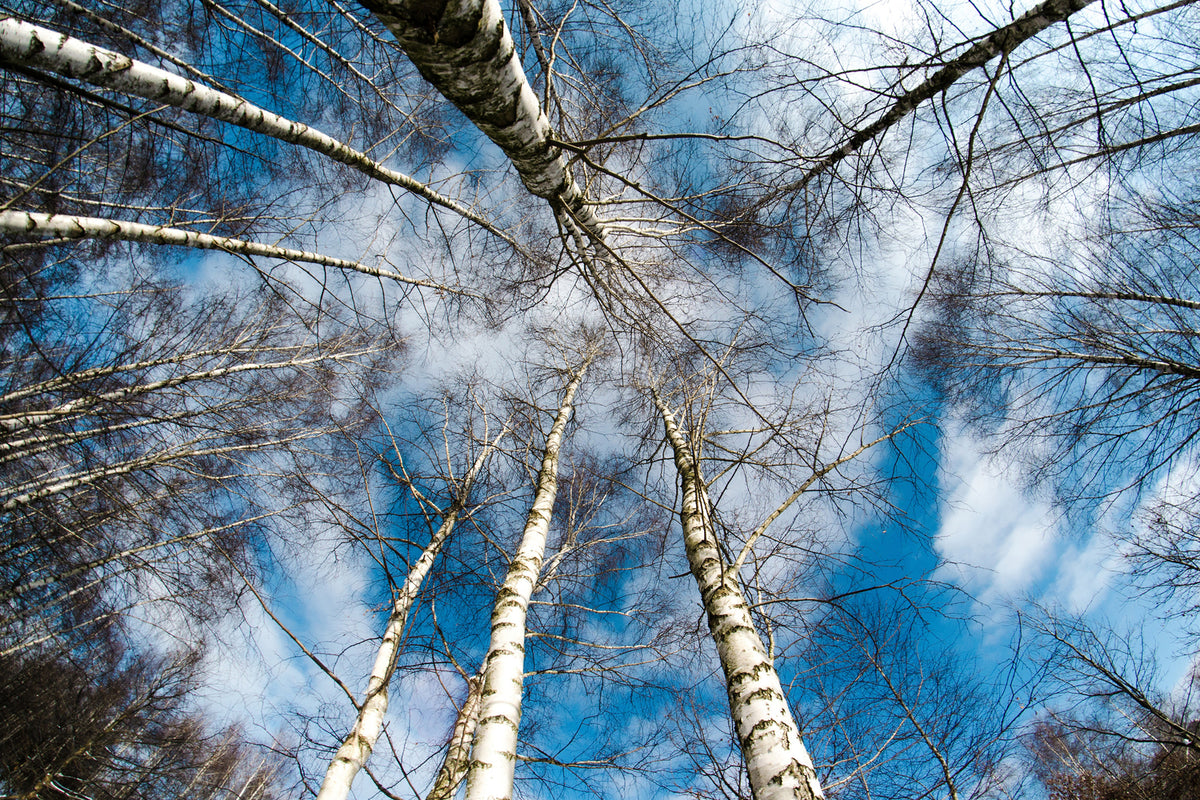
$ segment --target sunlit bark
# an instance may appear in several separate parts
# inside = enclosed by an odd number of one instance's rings
[[[317,437],[326,431],[317,429],[274,440],[218,447],[202,447],[209,439],[197,439],[181,443],[176,446],[119,462],[63,475],[45,473],[15,487],[5,487],[6,497],[0,504],[0,512],[13,511],[36,501],[86,486],[93,485],[103,480],[158,468],[174,468],[186,471],[188,462],[205,457],[230,458],[240,454]]]
[[[795,191],[803,188],[816,177],[839,163],[864,145],[874,140],[896,125],[923,103],[946,91],[968,73],[983,66],[997,56],[1010,53],[1020,45],[1050,27],[1092,4],[1096,0],[1046,0],[1009,24],[997,29],[945,64],[912,90],[902,93],[889,109],[872,122],[854,131],[844,143],[807,170],[799,181],[787,187],[787,191]]]
[[[725,569],[712,524],[710,502],[687,441],[666,403],[655,394],[654,399],[662,418],[682,488],[681,522],[690,569],[697,584],[725,677],[731,713],[755,800],[813,800],[824,796],[811,759],[798,730],[771,659],[763,645],[736,577]]]
[[[535,195],[549,201],[558,210],[563,210],[592,235],[603,238],[603,224],[585,203],[582,192],[573,179],[561,149],[551,143],[551,125],[528,82],[498,0],[473,0],[459,3],[427,2],[420,0],[360,0],[391,31],[420,73],[493,141],[512,162],[526,187]]]
[[[468,769],[471,743],[478,723],[483,684],[480,676],[472,676],[468,681],[468,694],[458,714],[446,755],[431,792],[424,800],[452,800],[458,787],[465,777]]]
[[[491,620],[491,640],[483,671],[482,703],[471,758],[467,790],[467,800],[499,800],[512,797],[517,738],[521,714],[527,609],[542,566],[551,515],[557,492],[559,454],[564,431],[572,413],[574,397],[590,360],[588,356],[568,385],[545,445],[542,464],[537,477],[536,491],[519,548],[511,561],[508,573],[497,597]]]
[[[503,240],[515,244],[513,238],[497,228],[477,213],[409,176],[387,167],[340,141],[306,124],[288,119],[229,94],[69,36],[13,18],[0,19],[0,62],[46,70],[213,118],[316,151],[382,182],[403,188],[480,225]]]
[[[278,362],[240,364],[203,371],[182,374],[163,379],[130,385],[106,392],[85,395],[51,407],[37,410],[29,409],[14,413],[0,414],[0,428],[15,431],[34,427],[50,421],[80,414],[99,406],[117,404],[160,391],[198,382],[225,379],[242,373],[302,367],[369,356],[376,351],[366,350],[346,353],[324,354]],[[172,360],[162,359],[159,364],[171,363]],[[0,444],[0,453],[8,447]]]
[[[310,263],[358,272],[407,284],[427,287],[459,294],[464,292],[434,282],[410,278],[399,273],[313,252],[281,247],[169,227],[103,218],[8,210],[0,212],[0,232],[41,239],[70,240],[90,239],[134,241],[148,244],[182,246],[210,250],[220,250],[241,255],[266,257],[295,262]]]
[[[446,512],[439,527],[409,572],[404,584],[397,593],[370,676],[367,690],[354,725],[329,765],[318,796],[318,800],[344,800],[348,795],[353,779],[367,761],[381,732],[388,705],[388,687],[398,659],[400,642],[409,612],[434,561],[452,532],[459,515],[465,507],[472,485],[490,454],[508,431],[505,427],[492,443],[483,448],[463,480],[459,492]]]

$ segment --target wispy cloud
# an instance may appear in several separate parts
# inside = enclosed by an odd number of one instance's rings
[[[941,467],[940,483],[947,488],[934,548],[943,563],[939,568],[942,577],[960,584],[986,605],[1029,591],[1051,571],[1058,532],[1054,513],[1046,503],[1031,499],[1021,490],[1019,470],[1012,464],[1002,464],[986,456],[975,438],[961,431],[948,436]]]

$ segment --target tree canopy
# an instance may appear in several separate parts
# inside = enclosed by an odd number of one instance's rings
[[[509,797],[1188,797],[1200,751],[1195,722],[1198,322],[1200,11],[1188,1],[1044,0],[1038,4],[629,2],[625,0],[0,0],[0,684],[9,734],[0,737],[0,792],[20,799],[142,796]]]

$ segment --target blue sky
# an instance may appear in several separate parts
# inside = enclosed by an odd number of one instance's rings
[[[445,211],[277,142],[211,123],[213,175],[236,184],[246,235],[462,284],[485,296],[468,301],[259,260],[260,274],[227,255],[120,250],[106,265],[139,258],[186,283],[197,303],[231,286],[266,286],[309,314],[312,337],[357,324],[368,341],[403,341],[363,410],[354,405],[365,358],[332,389],[334,412],[362,411],[369,433],[347,443],[339,430],[321,435],[307,497],[273,523],[259,588],[271,613],[354,692],[362,691],[393,590],[430,531],[396,474],[401,457],[417,489],[442,508],[484,436],[511,418],[517,426],[496,455],[412,616],[376,774],[403,797],[419,795],[434,773],[464,682],[485,657],[488,614],[526,515],[545,430],[586,332],[599,332],[606,349],[584,384],[562,464],[563,491],[550,536],[555,576],[535,599],[529,646],[521,796],[675,796],[736,773],[719,672],[679,542],[678,488],[644,384],[656,379],[705,447],[703,467],[728,555],[814,470],[909,421],[918,423],[836,471],[782,516],[753,548],[741,576],[823,773],[848,796],[870,777],[881,788],[941,779],[917,732],[943,737],[969,787],[986,778],[952,724],[997,747],[1040,713],[1004,676],[1020,613],[1040,606],[1106,624],[1141,627],[1162,662],[1161,693],[1181,686],[1194,657],[1191,639],[1126,577],[1122,554],[1156,500],[1194,497],[1189,405],[1169,406],[1171,389],[1132,400],[1067,446],[1063,410],[1114,395],[1115,369],[1054,382],[1037,359],[971,396],[969,369],[953,375],[945,395],[915,367],[922,333],[957,311],[941,294],[950,279],[974,274],[985,307],[991,287],[1107,287],[1120,244],[1168,290],[1188,295],[1189,233],[1162,234],[1177,249],[1158,263],[1141,253],[1161,247],[1133,211],[1165,177],[1193,187],[1188,157],[1146,147],[1144,164],[1051,166],[1059,180],[1023,180],[1043,157],[1024,148],[1039,112],[1048,126],[1088,114],[1094,103],[1157,86],[1127,105],[1168,127],[1194,123],[1187,43],[1164,40],[1156,19],[1121,28],[1122,63],[1104,36],[1085,35],[1070,49],[1060,25],[1014,54],[1013,73],[989,86],[993,60],[805,189],[794,189],[807,166],[937,68],[936,47],[974,37],[1012,18],[1006,4],[912,5],[893,1],[861,4],[536,5],[556,50],[560,104],[547,110],[559,136],[579,140],[621,132],[702,137],[595,144],[574,165],[625,264],[581,271],[550,210],[526,192],[497,149],[416,75],[371,19],[329,11],[290,18],[344,51],[355,72],[256,4],[230,7],[280,39],[274,44],[226,19],[211,45],[188,56],[255,102],[329,132],[471,205],[521,242],[518,251]],[[261,737],[295,747],[311,781],[353,715],[344,695],[248,593],[234,614],[213,622],[203,703]],[[982,315],[967,360],[1007,350],[1007,335],[1066,349],[1089,344],[1054,314],[1084,324],[1121,311],[1081,301],[1055,307],[1006,300]],[[1079,122],[1051,134],[1059,163],[1136,129],[1118,101],[1103,132]],[[1171,307],[1129,324],[1138,357],[1193,332],[1194,320]],[[246,491],[247,508],[285,502],[271,487],[283,460],[246,460],[263,482]],[[183,625],[170,610],[146,614],[145,639],[163,645]],[[1178,451],[1125,492],[1158,434]],[[1105,435],[1159,414],[1147,435],[1101,451]],[[1071,22],[1088,33],[1104,26],[1104,9],[1087,10]],[[133,204],[106,206],[100,191],[80,209],[132,215]],[[528,49],[522,62],[541,90],[540,60]],[[514,5],[503,6],[521,47],[527,45]],[[164,171],[179,165],[169,138],[162,142]],[[624,772],[584,763],[617,755]],[[1130,245],[1102,227],[1128,222]],[[342,81],[345,93],[311,71],[313,64]],[[20,12],[52,17],[49,7],[26,2]],[[69,191],[93,191],[83,169]],[[720,230],[756,253],[719,243]],[[987,702],[1005,710],[992,720],[978,710]],[[379,796],[362,778],[355,797]]]

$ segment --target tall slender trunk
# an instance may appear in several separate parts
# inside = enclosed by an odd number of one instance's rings
[[[451,800],[467,772],[472,739],[478,723],[481,704],[483,683],[481,674],[468,679],[468,694],[457,717],[445,759],[436,779],[433,788],[424,800]]]
[[[557,490],[557,474],[562,436],[571,414],[574,395],[591,360],[589,356],[569,383],[546,443],[534,499],[520,545],[497,597],[491,620],[491,641],[484,665],[484,681],[479,723],[475,736],[468,777],[467,800],[506,800],[512,796],[517,737],[521,715],[527,608],[542,566],[549,524]]]
[[[731,714],[755,800],[813,800],[824,797],[811,759],[803,743],[772,662],[753,623],[747,603],[735,577],[724,568],[711,521],[709,499],[687,441],[664,401],[654,392],[654,401],[660,412],[682,486],[681,520],[687,557],[700,594],[725,677]]]
[[[94,239],[142,242],[147,244],[192,247],[197,249],[220,250],[232,253],[322,265],[388,279],[401,283],[427,287],[458,294],[465,292],[433,282],[411,278],[393,271],[319,253],[202,233],[184,229],[114,219],[60,214],[52,215],[38,212],[0,210],[0,232],[37,239],[70,240]]]
[[[354,725],[328,767],[317,800],[346,800],[354,778],[368,759],[381,731],[388,704],[388,688],[399,653],[399,645],[409,612],[425,578],[438,554],[449,537],[459,514],[465,506],[472,484],[491,452],[508,430],[506,425],[494,441],[484,447],[463,479],[459,492],[446,512],[439,527],[413,566],[395,599],[369,679],[367,690]]]

